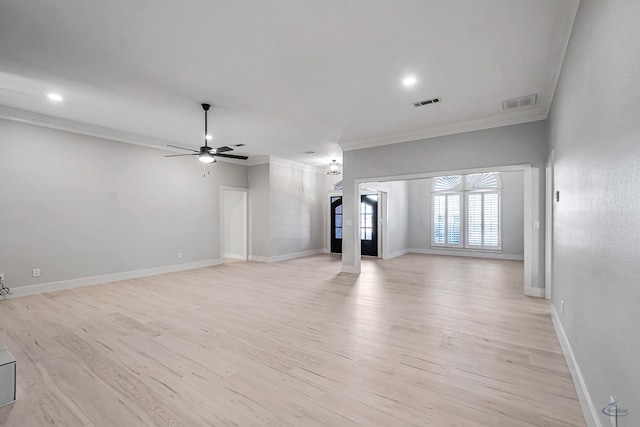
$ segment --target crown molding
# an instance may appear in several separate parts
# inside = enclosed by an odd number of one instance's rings
[[[348,151],[387,145],[407,142],[443,136],[487,129],[518,124],[542,120],[547,118],[548,107],[544,106],[540,106],[536,108],[531,108],[505,117],[504,115],[466,121],[428,128],[411,131],[359,139],[348,141],[339,144],[344,151]]]
[[[291,168],[321,174],[326,174],[326,169],[282,158],[273,156],[265,155],[260,156],[255,156],[251,158],[247,161],[247,166],[253,166],[265,164],[275,164]]]
[[[250,157],[247,161],[247,165],[250,166],[254,166],[258,165],[267,164],[269,163],[269,156],[267,155],[258,155],[260,156],[256,156]]]
[[[314,166],[301,163],[273,156],[269,156],[269,164],[276,164],[292,168],[311,172],[321,174],[326,174],[326,169],[321,168]]]
[[[79,134],[133,144],[150,148],[161,149],[165,151],[174,151],[166,144],[175,144],[175,142],[152,138],[136,134],[70,120],[0,105],[0,118],[23,123]]]
[[[75,121],[42,114],[0,105],[0,118],[13,121],[78,134],[136,145],[171,152],[182,153],[184,151],[166,146],[169,144],[180,144],[173,141],[152,138],[141,135]],[[248,161],[218,157],[216,162],[231,163],[246,166]]]

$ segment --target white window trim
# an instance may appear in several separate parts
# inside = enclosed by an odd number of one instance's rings
[[[503,210],[502,197],[502,181],[498,171],[498,176],[497,176],[499,187],[488,189],[476,189],[468,190],[464,189],[466,184],[467,175],[461,175],[462,188],[454,190],[433,190],[433,185],[431,191],[430,228],[430,233],[431,247],[435,249],[470,250],[496,253],[502,251]],[[499,202],[499,212],[498,247],[493,246],[489,247],[468,244],[467,227],[467,219],[468,215],[467,208],[468,195],[479,193],[497,193]],[[445,243],[438,243],[434,242],[434,197],[447,194],[460,194],[461,220],[460,228],[461,238],[461,243],[457,245],[448,244],[445,240]],[[448,215],[445,215],[445,237],[447,234]],[[437,179],[437,176],[432,179]]]

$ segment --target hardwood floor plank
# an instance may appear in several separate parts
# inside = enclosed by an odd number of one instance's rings
[[[522,296],[523,262],[410,254],[391,260],[363,259],[361,275],[340,274],[340,259],[327,254],[270,264],[243,262],[0,301],[0,335],[18,361],[18,402],[0,409],[0,424],[8,426],[359,426],[584,426],[575,389],[551,321],[548,301]]]

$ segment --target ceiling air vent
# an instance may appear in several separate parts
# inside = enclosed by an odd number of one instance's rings
[[[534,105],[537,103],[537,94],[533,94],[531,95],[523,96],[518,98],[514,98],[502,101],[503,110],[507,110],[517,108]]]
[[[421,101],[415,102],[413,104],[414,107],[419,107],[431,104],[438,103],[442,102],[440,97],[436,97],[436,98],[429,99]]]
[[[307,151],[303,152],[303,154],[310,155],[316,153],[313,151]]]

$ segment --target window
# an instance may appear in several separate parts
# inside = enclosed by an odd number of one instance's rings
[[[480,193],[471,193],[467,194],[467,239],[466,246],[471,248],[492,249],[500,249],[500,194],[496,192],[484,192]]]
[[[442,195],[434,195],[433,200],[433,244],[440,246],[448,246],[459,247],[462,245],[461,240],[461,196],[458,194],[444,194]]]
[[[342,204],[340,204],[334,208],[334,239],[342,239]],[[341,201],[341,197],[331,197],[331,203],[333,206],[336,202]]]
[[[498,173],[482,173],[478,174],[445,176],[434,178],[432,190],[432,246],[442,247],[486,249],[493,250],[501,250],[501,235],[500,231],[501,215],[500,193],[501,181]]]

